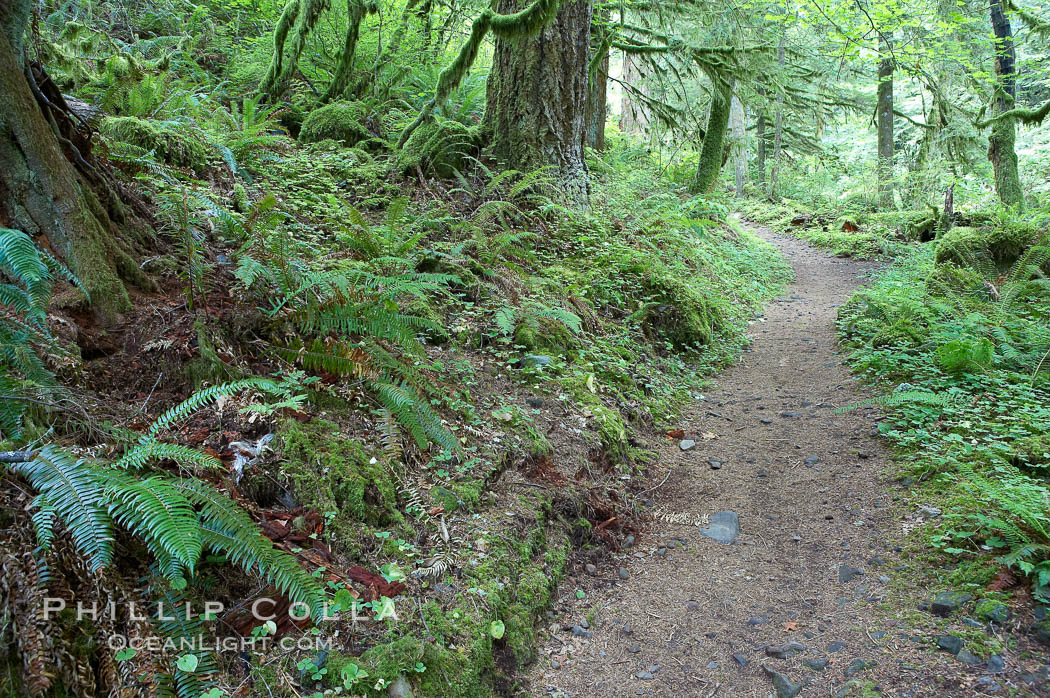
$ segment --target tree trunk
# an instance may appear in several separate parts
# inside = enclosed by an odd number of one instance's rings
[[[879,208],[884,209],[892,209],[894,205],[893,167],[894,153],[894,106],[893,83],[894,63],[891,53],[891,46],[887,40],[881,38],[880,43],[881,58],[878,69],[877,106],[877,136]]]
[[[630,133],[642,135],[648,134],[649,126],[652,120],[649,107],[646,103],[633,97],[631,90],[624,88],[621,103],[620,130],[625,133]],[[623,82],[643,95],[648,95],[647,86],[640,81],[644,76],[636,62],[640,60],[628,53],[624,53],[624,65]]]
[[[734,167],[735,190],[737,198],[743,196],[747,178],[747,134],[744,107],[738,96],[734,94],[731,101],[730,116],[730,133],[732,140]]]
[[[989,138],[988,157],[993,166],[996,191],[1003,205],[1024,209],[1024,198],[1018,171],[1018,163],[1015,147],[1015,118],[1003,118],[992,123]],[[1016,93],[1015,50],[1010,22],[1004,13],[1001,0],[992,0],[990,6],[991,23],[995,37],[995,73],[997,77],[992,104],[992,117],[1014,108]]]
[[[766,138],[766,119],[764,113],[760,112],[758,116],[756,127],[757,151],[756,163],[759,187],[763,187],[766,182],[766,151],[767,147]]]
[[[50,122],[34,94],[35,80],[21,50],[17,51],[28,16],[29,0],[18,0],[0,10],[0,102],[4,105],[0,112],[0,225],[26,232],[63,261],[85,286],[97,311],[105,318],[128,309],[130,302],[122,278],[145,284],[149,282],[118,241],[116,228],[107,210],[91,187],[86,174],[93,169],[84,160],[90,153],[81,153],[68,138],[60,137],[54,111],[49,111]],[[80,172],[71,161],[71,157],[82,163]],[[112,208],[120,207],[114,200]]]
[[[588,71],[589,77],[586,107],[586,145],[594,150],[601,151],[605,149],[605,127],[607,116],[607,89],[610,59],[608,46],[599,36],[594,50],[601,52],[595,61],[592,57],[591,64],[594,68]],[[598,18],[601,25],[607,19],[607,11],[606,16]],[[593,44],[596,38],[592,37]]]
[[[347,0],[347,18],[348,24],[342,52],[339,56],[333,78],[321,100],[322,104],[338,98],[346,92],[353,67],[357,44],[360,32],[360,24],[368,12],[365,3],[358,0]]]
[[[561,7],[553,21],[536,34],[514,40],[496,38],[492,69],[488,82],[486,122],[492,137],[492,153],[511,168],[528,172],[549,165],[559,193],[571,202],[585,204],[590,196],[587,169],[584,157],[585,115],[588,87],[587,70],[590,42],[591,6],[589,0],[581,0]],[[511,14],[525,6],[517,0],[501,0],[498,11]]]
[[[778,91],[777,100],[777,109],[775,119],[775,125],[773,159],[769,180],[769,198],[774,199],[776,195],[775,190],[778,170],[782,153],[783,127],[783,93]],[[782,26],[778,47],[778,68],[782,75],[785,66],[786,58],[786,27]]]
[[[704,194],[710,192],[716,184],[723,164],[725,135],[729,124],[732,98],[732,85],[716,80],[712,86],[712,95],[707,126],[704,136],[696,175],[690,189],[694,193]]]

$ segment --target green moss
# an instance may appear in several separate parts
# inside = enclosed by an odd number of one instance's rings
[[[956,227],[941,237],[937,244],[935,260],[937,264],[954,264],[966,267],[972,267],[984,260],[993,262],[1000,269],[1007,269],[1033,241],[1034,230],[1022,225],[997,225],[989,228]]]
[[[980,619],[1001,624],[1007,621],[1010,615],[1009,607],[1004,603],[996,599],[986,598],[977,603],[974,610],[975,615]]]
[[[282,456],[281,475],[289,481],[298,500],[307,506],[325,514],[335,513],[330,526],[334,536],[342,541],[352,541],[360,530],[361,522],[383,526],[401,522],[403,518],[397,507],[395,481],[384,460],[371,457],[361,444],[341,433],[336,424],[320,419],[315,419],[309,423],[287,420],[281,423],[278,432],[278,449]]]
[[[152,151],[158,159],[171,165],[190,168],[199,173],[203,172],[207,167],[208,149],[207,144],[197,130],[180,123],[148,120],[130,116],[128,117],[106,117],[101,122],[99,128],[106,137],[133,145],[148,151]]]
[[[349,146],[373,137],[367,125],[368,111],[363,103],[356,101],[341,101],[332,103],[311,111],[302,123],[299,139],[304,142],[311,143],[329,140],[339,141]]]
[[[426,173],[431,173],[443,177],[452,176],[454,172],[463,168],[466,156],[476,150],[478,137],[477,130],[454,120],[436,117],[416,128],[397,155],[398,169],[407,174],[414,174],[417,167]]]
[[[1016,440],[1011,445],[1012,457],[1016,465],[1021,466],[1044,468],[1050,467],[1050,434],[1035,434]]]
[[[978,558],[971,561],[962,563],[948,575],[948,580],[952,589],[959,589],[963,587],[976,587],[983,588],[990,583],[1001,566],[990,558]]]
[[[597,429],[599,438],[611,462],[615,465],[621,465],[626,463],[630,460],[626,426],[618,412],[602,405],[593,405],[591,409]]]
[[[693,349],[710,343],[716,334],[724,328],[725,316],[722,308],[694,283],[681,277],[652,273],[645,283],[648,301],[630,317],[640,322],[645,329],[669,342],[677,350]]]

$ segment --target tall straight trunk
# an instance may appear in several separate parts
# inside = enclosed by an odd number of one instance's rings
[[[119,201],[106,197],[109,210],[93,189],[87,175],[102,177],[85,162],[91,153],[80,150],[57,128],[61,95],[54,94],[49,107],[51,119],[46,117],[39,100],[44,94],[24,56],[23,37],[32,0],[17,0],[0,4],[0,107],[0,226],[21,230],[54,252],[85,285],[97,310],[106,319],[129,308],[130,302],[122,278],[146,284],[146,278],[118,241],[116,226],[109,214],[122,214]],[[76,169],[71,158],[84,164],[83,171]]]
[[[1017,156],[1015,150],[1016,131],[1014,118],[1004,118],[992,122],[989,138],[988,157],[993,166],[996,191],[1002,203],[1007,206],[1013,206],[1024,209],[1024,197],[1019,177]],[[993,116],[1004,113],[1014,107],[1016,92],[1015,50],[1010,22],[1004,13],[1001,0],[991,0],[990,7],[991,22],[995,39],[995,67],[996,81],[991,111]]]
[[[647,134],[652,121],[650,109],[648,105],[634,96],[630,90],[624,88],[621,103],[620,130],[625,133]],[[623,54],[624,67],[623,82],[644,95],[648,95],[648,88],[641,80],[645,77],[638,64],[639,59],[628,53]]]
[[[881,56],[878,69],[877,106],[877,140],[879,208],[890,209],[894,206],[893,168],[894,154],[894,104],[893,83],[894,63],[892,55],[892,47],[887,39],[881,38],[879,47]]]
[[[492,153],[510,167],[524,172],[550,166],[558,192],[571,202],[585,204],[589,196],[588,174],[584,156],[585,116],[588,87],[587,71],[590,41],[591,7],[589,0],[581,0],[561,6],[554,20],[534,35],[511,40],[497,37],[487,92],[486,126],[492,135]],[[526,5],[523,0],[500,0],[499,13],[514,13]]]
[[[783,129],[783,93],[779,92],[777,98],[777,108],[775,120],[773,159],[769,180],[769,187],[768,194],[771,199],[776,197],[776,181],[782,153]],[[786,43],[786,29],[781,26],[781,33],[778,45],[778,71],[783,72],[785,65]]]
[[[592,37],[592,47],[597,54],[592,53],[590,63],[585,122],[586,136],[586,145],[595,150],[600,151],[605,149],[605,127],[607,116],[607,89],[610,59],[608,45],[598,37]],[[604,10],[603,16],[596,18],[599,24],[604,24],[608,17],[608,10]]]
[[[758,183],[760,187],[764,186],[766,182],[766,151],[767,147],[766,138],[766,120],[764,112],[760,112],[757,119],[756,130],[757,150],[756,162]]]
[[[702,194],[710,192],[717,182],[724,159],[724,142],[730,118],[733,86],[719,79],[714,81],[707,125],[702,144],[697,172],[690,188],[692,192]]]
[[[733,145],[734,176],[736,196],[743,197],[747,178],[747,134],[744,107],[738,96],[734,94],[731,101],[730,116],[730,133]]]

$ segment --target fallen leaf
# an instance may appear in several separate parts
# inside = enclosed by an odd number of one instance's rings
[[[705,440],[712,440],[717,438],[717,435],[711,432],[702,432],[701,437]]]
[[[679,439],[683,438],[685,434],[684,430],[680,429],[673,429],[666,432],[668,439]]]
[[[787,621],[782,624],[783,629],[786,631],[796,631],[798,628],[798,621]]]

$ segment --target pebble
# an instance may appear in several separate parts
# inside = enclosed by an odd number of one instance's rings
[[[694,440],[688,439],[684,439],[680,442],[679,446],[682,451],[686,451],[690,450],[695,447],[696,443]]]
[[[981,664],[982,660],[964,648],[956,656],[959,661],[969,666],[976,666]]]
[[[590,631],[580,625],[574,625],[572,628],[572,634],[577,637],[588,639],[591,637]]]
[[[937,647],[944,650],[954,655],[958,655],[963,647],[963,638],[953,635],[944,635],[937,638]]]
[[[712,458],[709,458],[708,461],[711,469],[717,470],[722,468],[722,462]]]
[[[628,569],[624,567],[619,567],[618,572],[619,579],[626,580],[630,578],[630,573]]]
[[[717,669],[718,667],[718,663],[714,661],[710,661],[706,666],[707,669]]]
[[[839,641],[834,641],[829,643],[827,647],[827,651],[831,653],[835,653],[840,651],[846,647],[846,643]]]
[[[880,575],[879,578],[880,583],[884,584],[888,584],[891,580],[889,576],[884,575]]]
[[[551,665],[552,669],[558,670],[562,667],[561,666],[560,662],[556,660],[552,660]]]
[[[643,680],[650,680],[654,679],[654,675],[651,672],[643,670],[635,674],[636,678]]]
[[[585,572],[592,576],[597,576],[597,567],[593,564],[589,563],[585,565]]]
[[[767,646],[765,651],[768,656],[783,659],[789,658],[801,652],[805,651],[806,647],[800,643],[791,641],[778,645]]]
[[[778,698],[794,698],[800,694],[802,689],[802,684],[792,682],[787,676],[764,665],[763,669],[771,679]]]
[[[869,662],[859,658],[853,660],[845,670],[844,675],[848,677],[865,670],[873,668],[876,664],[874,661]]]
[[[689,612],[696,612],[700,610],[700,607],[698,603],[694,601],[690,601],[686,603],[686,610]]]
[[[838,577],[840,583],[847,583],[863,573],[862,569],[855,568],[845,564],[839,566]]]
[[[737,653],[732,655],[733,660],[741,667],[745,667],[748,663],[748,659],[743,653]]]
[[[640,652],[640,646],[636,645],[634,645],[627,648],[627,652],[634,654],[636,654]]]
[[[759,418],[761,419],[759,421],[763,424],[770,424],[774,421],[770,418]]]
[[[733,543],[739,534],[740,529],[739,524],[739,517],[735,512],[729,511],[721,511],[712,515],[709,520],[709,526],[705,528],[701,529],[700,533],[705,536],[723,544],[729,544]]]
[[[995,674],[1005,672],[1005,661],[998,655],[992,655],[987,662],[986,669],[988,673]]]
[[[811,467],[817,464],[820,460],[819,456],[815,455],[816,454],[812,454],[805,457],[805,464]]]
[[[635,543],[635,537],[632,535],[628,535],[623,542],[624,547],[632,547]]]
[[[950,615],[972,599],[970,595],[959,592],[941,592],[936,594],[930,606],[930,611],[935,615],[946,617]]]
[[[803,660],[803,665],[815,671],[821,671],[829,665],[829,660],[826,658],[820,657],[818,658],[811,658]]]

